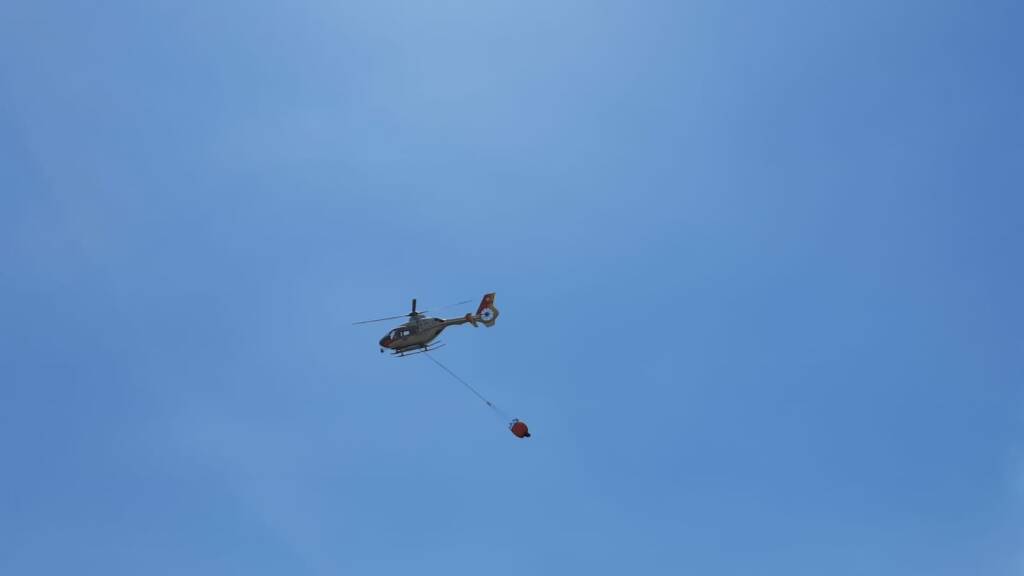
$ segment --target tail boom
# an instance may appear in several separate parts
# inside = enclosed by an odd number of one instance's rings
[[[444,320],[446,326],[463,324],[468,323],[477,328],[480,323],[486,327],[490,327],[494,325],[499,313],[498,309],[494,305],[495,293],[490,293],[485,295],[481,301],[475,314],[468,313],[463,317]]]

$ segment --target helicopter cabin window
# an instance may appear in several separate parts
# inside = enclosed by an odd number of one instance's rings
[[[396,340],[401,339],[408,337],[411,333],[408,328],[400,328],[392,331],[392,339]]]

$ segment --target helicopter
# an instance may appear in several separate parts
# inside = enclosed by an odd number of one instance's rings
[[[398,357],[432,351],[445,345],[435,340],[446,327],[469,323],[475,327],[481,324],[488,328],[493,326],[499,314],[498,310],[494,305],[495,293],[484,294],[475,314],[467,313],[461,317],[447,319],[425,316],[429,311],[417,312],[417,300],[412,298],[412,308],[409,314],[352,323],[356,325],[385,321],[405,317],[409,318],[405,323],[389,331],[379,342],[380,352],[384,353],[385,349],[391,350],[391,355]],[[464,304],[471,301],[457,303]]]

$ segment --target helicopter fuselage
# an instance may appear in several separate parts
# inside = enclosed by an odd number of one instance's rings
[[[386,348],[398,353],[427,347],[432,341],[436,339],[447,326],[467,322],[463,318],[448,320],[437,318],[417,318],[392,330],[379,341],[382,350]]]

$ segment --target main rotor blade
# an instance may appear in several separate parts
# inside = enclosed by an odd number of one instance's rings
[[[432,308],[428,310],[419,312],[423,315],[432,311],[448,309],[449,308],[474,302],[475,301],[471,299],[435,308]]]
[[[378,322],[390,320],[396,320],[394,319],[404,318],[408,316],[408,314],[401,315],[383,318],[378,319],[355,322],[354,321],[353,325],[357,325]]]
[[[392,320],[414,316],[421,316],[428,313],[432,310],[442,310],[465,304],[471,303],[475,300],[470,299],[428,310],[420,311],[416,311],[414,306],[414,312],[390,317],[382,318],[379,319],[354,322],[353,325],[357,325]]]

